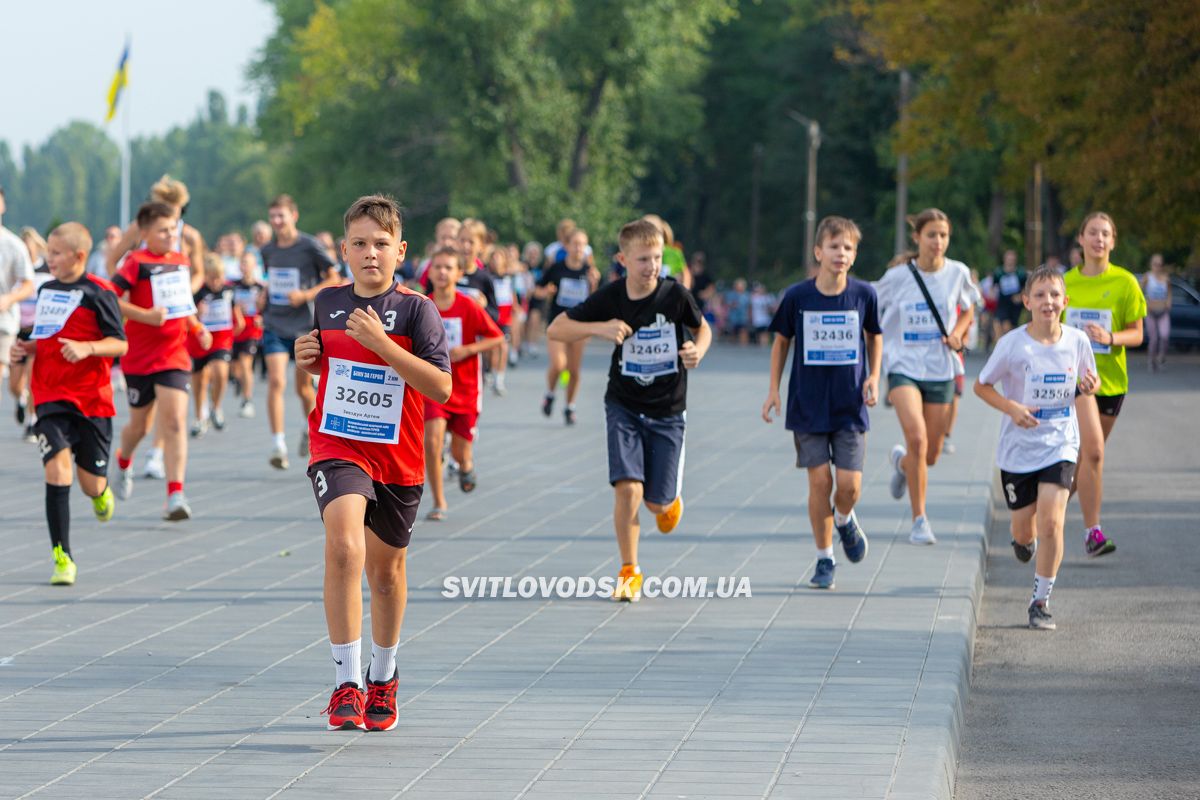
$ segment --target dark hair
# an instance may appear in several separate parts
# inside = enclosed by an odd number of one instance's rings
[[[1033,285],[1037,282],[1048,280],[1058,280],[1065,290],[1065,280],[1062,275],[1054,268],[1043,265],[1038,267],[1029,274],[1022,290],[1022,295],[1029,297]]]
[[[359,197],[347,210],[344,216],[344,228],[348,231],[349,225],[360,218],[367,217],[378,223],[381,227],[399,239],[402,235],[402,221],[400,208],[394,199],[389,196],[377,194]]]
[[[856,243],[861,242],[862,236],[861,232],[857,225],[850,219],[838,216],[827,216],[820,221],[815,234],[815,244],[819,247],[825,239],[844,234],[853,237]]]
[[[443,246],[435,249],[430,256],[430,263],[436,257],[445,255],[452,257],[455,265],[459,270],[464,270],[464,259],[462,254],[457,248],[450,246]]]
[[[284,193],[276,196],[270,203],[269,208],[284,208],[289,210],[293,213],[298,213],[298,208],[294,200],[289,194]]]
[[[175,218],[176,214],[174,208],[166,203],[155,201],[150,201],[139,207],[136,217],[136,221],[139,228],[143,229],[147,227],[157,220],[164,218]]]

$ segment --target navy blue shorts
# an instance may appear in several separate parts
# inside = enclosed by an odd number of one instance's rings
[[[279,353],[287,353],[290,358],[294,360],[294,351],[296,339],[280,337],[272,331],[268,329],[264,331],[261,342],[261,350],[264,355],[271,355]]]
[[[684,461],[685,413],[663,417],[651,417],[633,412],[615,402],[606,402],[607,443],[610,485],[624,479],[643,483],[643,497],[645,501],[666,506],[681,494]]]

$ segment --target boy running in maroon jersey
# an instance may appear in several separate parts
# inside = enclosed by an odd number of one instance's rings
[[[120,309],[125,317],[129,349],[122,359],[131,417],[122,430],[117,456],[120,472],[117,494],[123,500],[132,494],[132,463],[134,451],[149,429],[157,411],[164,440],[168,498],[164,519],[171,521],[190,519],[191,511],[183,491],[187,454],[187,402],[192,363],[185,344],[189,329],[197,333],[202,347],[211,345],[211,335],[198,323],[193,297],[203,280],[202,272],[193,277],[187,257],[172,249],[178,225],[173,208],[160,202],[148,202],[138,210],[137,223],[146,246],[130,253],[113,280],[120,297]]]
[[[323,289],[315,300],[315,329],[297,338],[295,348],[297,366],[320,379],[314,411],[309,417],[311,450],[309,474],[326,530],[324,604],[336,674],[335,688],[327,708],[330,729],[391,730],[397,723],[396,698],[398,675],[395,658],[407,596],[405,557],[424,481],[423,416],[425,397],[444,404],[451,395],[452,382],[446,337],[434,302],[395,283],[395,271],[405,252],[398,206],[388,197],[366,195],[346,211],[343,253],[353,275],[353,284]],[[360,661],[362,614],[361,578],[365,567],[371,594],[372,655],[364,695]]]
[[[70,222],[58,226],[48,238],[47,262],[53,277],[40,288],[31,341],[19,341],[13,346],[18,355],[34,354],[31,389],[38,421],[34,427],[44,466],[46,483],[45,508],[55,562],[52,585],[73,585],[77,568],[71,557],[69,539],[69,494],[72,481],[72,455],[77,468],[81,489],[92,499],[94,512],[102,523],[111,519],[116,505],[107,483],[107,466],[115,413],[110,375],[113,358],[125,354],[127,347],[116,296],[110,283],[86,272],[86,262],[92,246],[91,236],[81,224]]]
[[[446,335],[453,376],[453,390],[451,398],[443,404],[429,400],[425,401],[425,450],[428,478],[433,494],[433,507],[426,519],[437,521],[444,519],[447,509],[442,480],[442,451],[446,430],[450,429],[452,455],[459,468],[460,489],[464,492],[474,491],[476,484],[473,462],[472,445],[482,401],[480,389],[482,366],[480,354],[501,346],[504,334],[483,308],[470,297],[457,289],[456,284],[462,274],[462,257],[453,247],[435,251],[427,271],[433,286],[432,298],[437,306]]]

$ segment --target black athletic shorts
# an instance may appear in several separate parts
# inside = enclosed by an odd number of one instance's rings
[[[106,476],[108,472],[108,462],[112,439],[112,418],[90,418],[79,412],[55,411],[38,417],[34,429],[44,465],[63,449],[69,449],[73,452],[75,462],[78,468],[98,476]]]
[[[255,356],[259,351],[260,339],[248,339],[240,341],[233,342],[233,349],[232,354],[234,359],[240,358],[240,356],[245,355]]]
[[[183,370],[166,370],[146,375],[125,375],[127,387],[127,396],[129,404],[132,408],[143,408],[154,402],[156,398],[155,387],[159,386],[181,390],[187,392],[190,387],[190,373]]]
[[[192,359],[192,372],[197,373],[203,370],[209,363],[218,362],[230,363],[232,359],[232,354],[230,350],[224,349],[210,352],[201,357]]]
[[[1126,394],[1107,396],[1094,395],[1098,408],[1100,414],[1106,416],[1117,417],[1121,411]],[[1075,396],[1076,398],[1080,397],[1083,393],[1076,387]]]
[[[1001,470],[1002,486],[1008,508],[1014,511],[1036,503],[1038,494],[1038,485],[1042,483],[1050,483],[1070,489],[1077,464],[1067,461],[1061,461],[1031,473],[1013,473]]]
[[[1121,411],[1126,395],[1121,393],[1120,395],[1104,396],[1095,396],[1100,414],[1106,416],[1117,417]]]
[[[348,461],[335,459],[318,462],[310,466],[307,473],[311,481],[318,506],[322,516],[327,505],[335,498],[350,494],[360,494],[368,499],[363,522],[385,543],[396,548],[404,548],[408,546],[424,485],[404,486],[375,482],[358,465]]]

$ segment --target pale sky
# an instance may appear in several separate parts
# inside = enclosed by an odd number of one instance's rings
[[[274,30],[276,20],[272,6],[263,0],[201,0],[192,3],[173,0],[0,0],[0,139],[7,141],[18,161],[24,145],[41,145],[54,130],[77,118],[103,127],[108,90],[127,35],[131,38],[130,81],[120,103],[129,103],[131,136],[162,133],[174,126],[187,124],[205,107],[209,89],[221,90],[227,100],[232,119],[239,104],[246,104],[253,116],[256,99],[245,76],[246,68]],[[115,141],[122,135],[120,109],[107,130]]]

